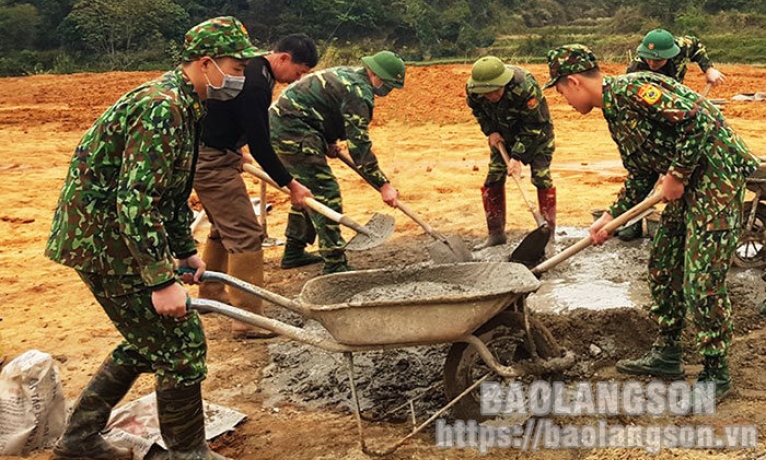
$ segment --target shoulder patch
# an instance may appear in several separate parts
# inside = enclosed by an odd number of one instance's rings
[[[646,83],[639,88],[638,95],[642,99],[649,104],[653,105],[659,100],[661,96],[661,92],[658,87],[650,83]]]
[[[532,110],[536,109],[539,105],[539,101],[538,100],[536,97],[533,97],[529,99],[526,104],[528,109]]]

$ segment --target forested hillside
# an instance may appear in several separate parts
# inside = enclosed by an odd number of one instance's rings
[[[284,34],[301,31],[316,38],[324,55],[324,63],[354,62],[361,54],[383,47],[395,50],[408,60],[469,59],[488,52],[519,60],[539,60],[547,47],[569,41],[584,41],[606,56],[620,60],[632,50],[645,32],[656,27],[665,27],[677,34],[690,33],[703,37],[712,57],[720,61],[755,62],[762,61],[766,47],[766,0],[409,0],[178,0],[0,0],[0,75],[19,75],[35,73],[167,68],[175,63],[185,30],[204,19],[221,15],[235,15],[243,21],[258,44],[266,48]]]

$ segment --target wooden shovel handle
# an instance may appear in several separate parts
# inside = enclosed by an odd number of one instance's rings
[[[426,222],[421,218],[408,206],[399,199],[397,199],[397,208],[423,228],[423,230],[431,236],[441,241],[446,241],[446,237],[445,237],[436,231]],[[336,157],[354,171],[371,186],[375,189],[379,191],[379,187],[374,184],[366,177],[361,172],[353,161],[342,153],[339,152]]]
[[[660,191],[655,191],[647,198],[634,207],[628,210],[605,225],[604,224],[603,230],[610,234],[630,220],[658,203],[662,200],[662,195]],[[543,273],[553,267],[591,245],[593,241],[589,235],[560,253],[531,269],[533,274],[538,274]]]
[[[311,210],[315,211],[336,222],[346,226],[358,232],[369,236],[373,236],[371,231],[366,227],[356,222],[350,218],[336,211],[317,201],[313,198],[307,198],[303,201]],[[281,187],[265,172],[248,163],[243,166],[244,171],[258,178],[289,195],[290,191],[285,187]]]
[[[543,217],[530,201],[520,182],[518,177],[514,174],[511,176],[520,192],[525,203],[528,208],[532,214],[538,226],[542,226],[545,222]],[[499,143],[497,147],[501,154],[503,158],[507,168],[509,168],[511,160],[509,156],[505,147],[504,143]]]

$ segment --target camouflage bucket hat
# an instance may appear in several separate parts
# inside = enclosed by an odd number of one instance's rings
[[[268,51],[260,50],[252,45],[246,29],[239,20],[231,16],[225,16],[207,20],[193,27],[185,34],[184,49],[182,53],[182,60],[189,62],[205,56],[213,58],[224,57],[230,57],[238,59],[248,59],[266,54]]]
[[[652,60],[660,60],[671,59],[680,53],[680,48],[676,45],[674,37],[667,31],[663,29],[655,29],[646,34],[642,42],[637,48],[637,54],[642,58]]]
[[[550,77],[542,89],[550,88],[555,85],[559,78],[566,76],[583,72],[598,67],[597,59],[593,52],[586,46],[578,44],[572,44],[553,49],[548,52],[547,57]]]
[[[514,74],[512,70],[506,66],[499,58],[492,56],[486,56],[476,61],[472,68],[472,73],[467,83],[467,90],[472,93],[479,94],[486,94],[500,89],[510,82]]]

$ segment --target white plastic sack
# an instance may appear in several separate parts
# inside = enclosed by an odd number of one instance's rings
[[[26,455],[36,449],[48,447],[61,435],[65,427],[66,407],[55,362],[50,355],[36,350],[29,350],[8,363],[0,374],[0,455]]]

